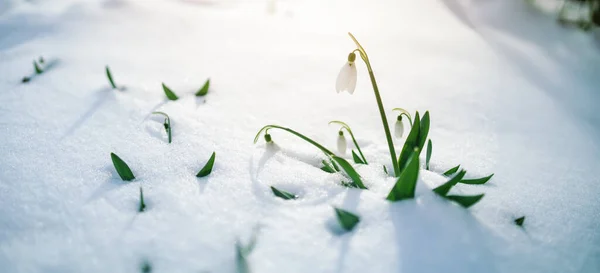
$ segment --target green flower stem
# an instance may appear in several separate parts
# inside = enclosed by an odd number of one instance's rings
[[[350,128],[346,123],[339,121],[332,121],[328,123],[331,124],[338,124],[342,126],[342,128],[346,129],[346,130],[350,135],[354,144],[356,147],[364,163],[368,165],[368,163],[359,146]]]
[[[267,130],[272,129],[278,129],[283,130],[295,135],[313,145],[330,157],[334,156],[335,154],[320,144],[313,140],[305,136],[304,135],[293,130],[288,128],[276,125],[267,125],[262,128],[259,131],[256,136],[254,140],[255,144],[258,140],[260,135],[263,131],[267,132]]]
[[[378,106],[384,129],[392,161],[392,165],[394,169],[394,173],[397,177],[399,174],[399,168],[396,157],[396,154],[388,123],[387,117],[386,117],[382,101],[375,78],[372,68],[365,50],[351,33],[348,33],[357,46],[360,54],[367,67],[374,92]]]

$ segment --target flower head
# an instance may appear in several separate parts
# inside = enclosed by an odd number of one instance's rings
[[[348,57],[348,61],[341,69],[338,75],[336,83],[336,90],[338,93],[343,91],[347,91],[348,93],[353,94],[356,86],[357,76],[357,71],[355,63],[356,54],[352,52]]]
[[[338,150],[340,154],[341,155],[345,155],[347,147],[347,142],[342,130],[340,130],[338,134],[337,145]]]
[[[403,132],[404,132],[404,128],[402,120],[402,115],[399,115],[396,121],[395,128],[395,136],[398,138],[402,138]]]

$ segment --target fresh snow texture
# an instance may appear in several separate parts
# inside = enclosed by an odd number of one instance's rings
[[[139,272],[146,260],[155,272],[236,272],[236,240],[246,244],[258,226],[257,245],[247,258],[252,272],[600,272],[600,181],[597,171],[600,164],[600,128],[599,101],[600,41],[598,33],[558,26],[555,15],[540,11],[523,1],[488,0],[274,1],[220,1],[216,0],[144,1],[0,0],[0,266],[2,272]],[[432,113],[430,137],[434,145],[430,171],[421,170],[416,199],[392,203],[384,199],[396,180],[384,174],[382,164],[392,170],[381,122],[364,63],[357,59],[358,79],[355,94],[335,93],[336,75],[354,46],[346,32],[354,33],[369,54],[390,122],[394,127],[393,107]],[[326,125],[332,120],[343,120],[351,126],[370,165],[356,166],[369,190],[348,189],[339,185],[344,177],[319,170],[324,155],[312,146],[282,131],[270,130],[274,143],[252,142],[257,131],[267,123],[288,126],[334,149],[339,127]],[[485,186],[457,185],[453,194],[486,194],[479,203],[467,210],[436,196],[429,190],[447,180],[440,174],[459,163],[471,178],[496,174]],[[361,222],[349,233],[340,233],[333,206],[360,215]],[[137,179],[123,183],[111,163],[111,151],[129,164]],[[24,85],[19,80],[33,73],[32,61],[42,55],[51,68]],[[170,114],[174,141],[168,145],[161,116],[149,114],[155,110]],[[215,151],[216,159],[212,174],[201,179],[194,176]],[[298,200],[284,200],[273,195],[270,186],[299,195]],[[109,64],[116,83],[126,90],[111,90],[103,70]],[[160,85],[165,82],[181,99],[168,102]],[[207,97],[193,96],[209,77],[212,83]],[[139,188],[144,190],[146,211],[138,214]],[[512,221],[521,216],[527,216],[522,229]],[[398,153],[404,140],[395,139]]]

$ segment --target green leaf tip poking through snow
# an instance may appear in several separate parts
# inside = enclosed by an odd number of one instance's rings
[[[146,206],[144,201],[143,190],[141,186],[140,188],[140,201],[139,205],[138,212],[143,212],[145,210]]]
[[[141,272],[144,273],[150,273],[152,272],[152,268],[151,264],[147,261],[144,261],[142,264],[141,268]]]
[[[210,84],[210,79],[207,79],[207,80],[203,86],[195,93],[195,96],[205,96],[208,92]]]
[[[212,171],[215,159],[216,154],[217,153],[213,152],[210,158],[203,168],[198,172],[196,176],[199,177],[204,177],[209,175]]]
[[[459,183],[467,184],[478,185],[484,184],[490,180],[493,176],[495,174],[491,174],[491,175],[485,177],[474,179],[462,179]]]
[[[418,177],[419,173],[419,157],[418,148],[416,148],[409,160],[406,166],[402,171],[398,177],[396,182],[394,186],[391,190],[386,199],[393,202],[408,199],[414,198],[415,190]]]
[[[346,173],[351,179],[355,186],[361,189],[367,189],[365,185],[363,183],[360,176],[352,166],[351,164],[344,159],[336,156],[332,156],[332,158]]]
[[[298,196],[288,192],[281,190],[278,189],[272,186],[270,187],[274,195],[281,198],[285,200],[292,200],[297,198]]]
[[[168,99],[174,101],[179,99],[179,97],[168,87],[163,83],[162,82],[162,87],[164,92]]]
[[[429,170],[430,168],[430,161],[432,153],[432,142],[430,138],[428,141],[426,156],[426,170]]]
[[[525,216],[521,216],[523,217],[516,218],[514,221],[515,224],[519,226],[522,226],[525,220]]]
[[[111,159],[116,170],[122,180],[126,181],[130,181],[134,179],[135,179],[135,177],[132,172],[128,165],[119,157],[115,154],[111,152]]]
[[[109,66],[107,66],[105,67],[106,75],[112,88],[113,89],[117,89],[117,87],[113,79],[112,74],[110,70]]]
[[[39,66],[38,62],[34,60],[33,62],[34,68],[36,74],[42,74],[44,72],[42,68]]]
[[[434,192],[439,195],[445,197],[451,189],[454,186],[463,178],[466,173],[466,171],[462,170],[461,171],[445,183],[433,189],[433,193]]]
[[[356,154],[354,150],[352,150],[352,154],[354,162],[358,164],[365,164],[361,158]]]
[[[347,231],[352,231],[355,227],[360,221],[360,218],[356,215],[348,211],[334,207],[335,212],[339,223],[342,228]]]
[[[248,261],[248,257],[254,249],[256,245],[257,241],[258,232],[258,228],[254,228],[253,232],[251,236],[247,245],[242,244],[238,238],[235,245],[236,251],[236,263],[237,273],[250,273],[251,269]]]
[[[455,202],[459,204],[465,208],[468,208],[480,201],[483,198],[484,194],[478,194],[480,195],[465,196],[453,195],[449,195],[445,197],[447,199]]]
[[[449,176],[455,173],[459,170],[460,166],[460,164],[450,169],[443,173],[444,176]]]
[[[152,112],[152,114],[156,114],[163,115],[165,118],[164,124],[163,125],[166,131],[168,138],[168,143],[171,143],[172,141],[172,131],[170,118],[166,113],[156,111],[158,112]]]

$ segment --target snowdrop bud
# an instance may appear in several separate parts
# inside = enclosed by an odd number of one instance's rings
[[[356,57],[355,53],[350,53],[348,57],[348,61],[341,69],[338,75],[336,83],[336,90],[338,93],[343,91],[347,91],[348,93],[353,94],[356,86],[357,76],[357,70],[354,61]]]
[[[265,141],[268,143],[272,142],[272,138],[270,134],[269,135],[268,133],[264,135]]]
[[[399,115],[396,122],[395,127],[395,136],[398,138],[402,138],[402,137],[404,130],[404,126],[402,121],[402,117],[403,116]]]
[[[347,145],[346,139],[343,133],[340,129],[337,141],[337,147],[340,154],[343,155],[346,153]]]

